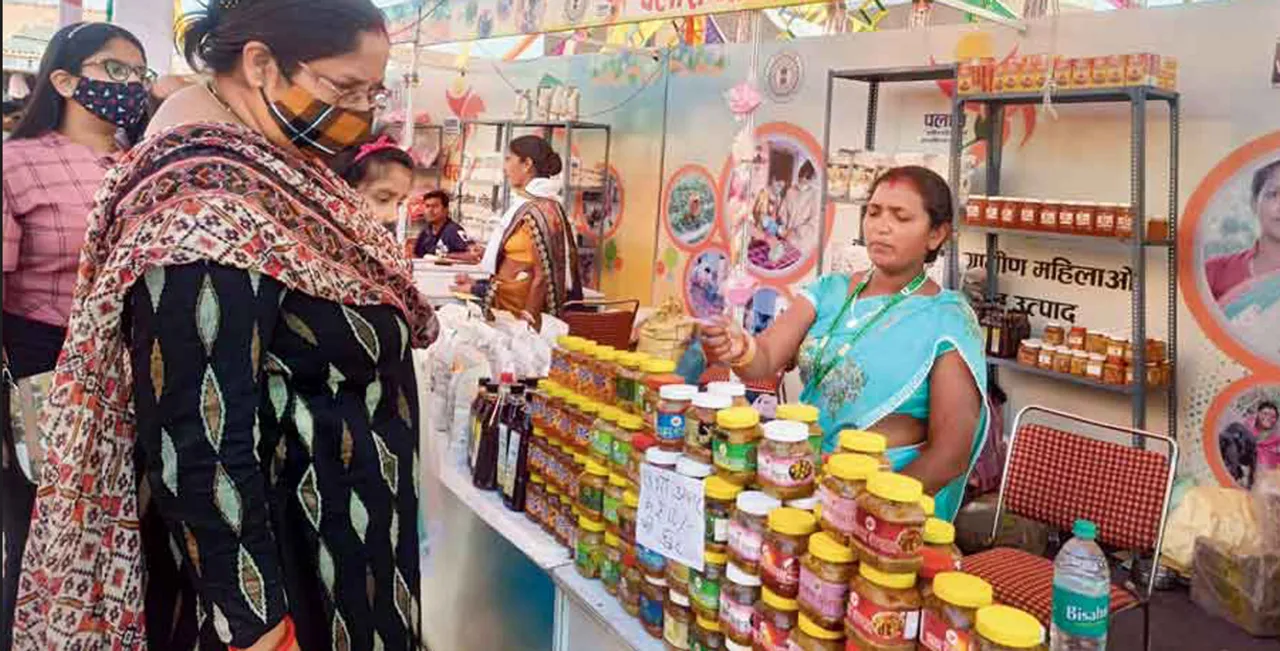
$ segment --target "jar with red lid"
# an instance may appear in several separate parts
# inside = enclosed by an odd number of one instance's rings
[[[1094,221],[1094,231],[1096,235],[1106,237],[1114,237],[1116,230],[1116,224],[1119,205],[1111,203],[1101,203],[1097,205],[1097,210]]]
[[[1001,208],[1006,198],[995,196],[987,197],[984,210],[983,225],[990,227],[994,227],[999,226],[1001,217]]]
[[[1023,199],[1019,209],[1019,215],[1017,227],[1023,230],[1037,230],[1040,213],[1044,205],[1043,201],[1036,199]]]
[[[1061,206],[1060,202],[1055,201],[1045,200],[1042,204],[1039,213],[1037,230],[1052,232],[1058,230],[1058,217]]]
[[[970,195],[965,205],[965,223],[972,225],[982,225],[987,199],[986,195]]]
[[[1000,210],[1000,220],[999,227],[1007,229],[1013,229],[1017,228],[1023,199],[1014,197],[1007,197],[1003,199]]]
[[[1086,328],[1082,326],[1072,326],[1068,331],[1066,337],[1066,345],[1073,350],[1086,350],[1087,338],[1088,332]]]

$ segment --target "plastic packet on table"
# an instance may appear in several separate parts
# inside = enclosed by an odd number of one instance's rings
[[[1280,467],[1261,471],[1255,479],[1251,494],[1254,511],[1260,533],[1260,545],[1263,550],[1274,553],[1280,553]]]
[[[1162,548],[1162,563],[1186,576],[1191,574],[1196,541],[1200,537],[1211,539],[1233,549],[1251,549],[1257,547],[1258,529],[1250,501],[1249,493],[1241,489],[1215,486],[1197,486],[1187,492],[1178,506],[1170,515],[1166,524]]]
[[[1252,635],[1262,637],[1280,635],[1280,553],[1274,552],[1240,551],[1206,537],[1199,537],[1195,543],[1191,597],[1194,602],[1208,612],[1229,620]]]

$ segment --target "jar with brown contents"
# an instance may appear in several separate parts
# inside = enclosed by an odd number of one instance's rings
[[[605,546],[599,573],[601,581],[608,593],[617,596],[623,568],[622,562],[623,558],[622,541],[618,536],[612,533],[606,532],[604,539]]]
[[[781,506],[781,502],[759,491],[748,491],[739,494],[736,499],[734,513],[729,525],[728,546],[731,561],[747,573],[753,575],[759,575],[759,563],[764,536],[768,529],[767,516],[773,510]]]
[[[805,424],[809,431],[809,442],[814,454],[815,464],[820,466],[822,462],[822,453],[821,449],[824,436],[824,432],[818,423],[820,413],[816,406],[799,403],[781,404],[775,411],[775,418],[779,420],[786,420],[799,422]]]
[[[748,407],[750,404],[746,397],[746,386],[740,383],[736,382],[721,381],[708,383],[706,390],[710,393],[716,393],[730,397],[733,407]]]
[[[622,573],[618,588],[618,599],[627,613],[633,617],[639,617],[639,605],[640,593],[644,580],[644,576],[637,564],[636,557],[632,550],[629,548],[624,551],[622,561]]]
[[[725,580],[721,585],[719,619],[722,629],[728,639],[740,645],[750,646],[753,642],[754,630],[754,622],[757,606],[761,593],[761,582],[758,576],[748,574],[731,562],[725,571]]]
[[[890,469],[891,465],[886,455],[887,445],[887,438],[879,433],[861,430],[843,430],[839,437],[839,444],[842,452],[850,452],[870,456],[876,460],[880,469],[885,470]]]
[[[1041,339],[1025,339],[1020,344],[1017,359],[1020,363],[1030,366],[1037,366],[1042,345]]]
[[[792,635],[798,625],[798,606],[795,600],[779,596],[767,587],[762,590],[762,596],[755,634],[755,643],[757,651],[788,651],[794,648],[790,643]]]
[[[695,625],[691,631],[690,644],[690,651],[719,651],[725,648],[725,636],[722,632],[722,627],[717,620],[697,616],[695,620]]]
[[[861,651],[915,651],[919,627],[921,597],[915,586],[916,573],[885,573],[863,563],[852,582],[845,623],[846,633]]]
[[[601,520],[603,516],[603,505],[608,473],[607,469],[594,461],[586,460],[584,471],[578,476],[578,503],[588,514],[593,520]]]
[[[808,551],[801,559],[798,602],[801,612],[821,628],[832,630],[841,629],[850,582],[856,570],[856,558],[852,549],[839,543],[827,532],[817,532],[810,537]]]
[[[658,445],[667,450],[679,451],[683,449],[686,436],[686,421],[693,397],[697,395],[697,388],[691,385],[675,384],[668,384],[659,389],[659,401],[657,406],[655,431],[657,435]]]
[[[596,351],[592,376],[593,382],[594,396],[597,401],[607,405],[613,405],[617,399],[616,391],[617,375],[617,361],[621,352],[611,347],[601,346]]]
[[[926,651],[946,651],[975,648],[974,629],[978,610],[991,604],[993,600],[993,590],[990,584],[975,576],[959,572],[943,572],[934,577],[931,589],[924,594],[921,617],[919,642],[920,648]]]
[[[645,421],[649,428],[655,428],[661,387],[668,385],[684,384],[683,377],[675,373],[676,367],[675,362],[665,359],[649,359],[642,368],[645,374],[644,380],[638,385],[641,397],[638,401],[642,408]]]
[[[639,598],[639,618],[643,627],[653,638],[664,639],[664,608],[668,590],[664,578],[646,575],[640,589]]]
[[[1035,617],[1021,610],[1012,607],[1000,605],[991,605],[977,611],[975,628],[978,641],[978,651],[1044,651],[1044,628]]]
[[[725,554],[729,541],[729,528],[737,496],[742,492],[742,488],[718,476],[711,476],[704,479],[705,501],[705,546],[707,551]]]
[[[693,617],[688,596],[671,589],[664,605],[663,632],[664,648],[668,651],[688,651],[690,630]]]
[[[821,505],[819,523],[822,529],[833,536],[836,541],[843,545],[849,545],[857,529],[857,500],[865,490],[866,480],[879,469],[879,464],[875,458],[866,455],[851,453],[843,453],[830,456],[825,469],[825,474],[817,491]]]
[[[1073,356],[1072,350],[1064,346],[1057,346],[1054,351],[1053,364],[1053,370],[1059,373],[1070,374]]]
[[[920,553],[925,515],[918,501],[923,493],[922,484],[916,479],[895,473],[879,472],[868,479],[866,492],[858,498],[857,521],[860,525],[854,540],[859,559],[864,566],[868,564],[883,572],[898,573],[917,572],[921,564]]]
[[[758,449],[758,480],[765,493],[782,500],[789,500],[813,495],[816,471],[813,459],[813,452],[809,442],[809,428],[801,422],[783,420],[775,420],[763,425],[764,440]]]
[[[718,430],[713,455],[713,460],[717,475],[730,482],[745,487],[754,482],[757,474],[757,450],[761,433],[759,426],[760,418],[756,410],[749,407],[732,407],[717,413]]]
[[[696,395],[692,400],[692,408],[686,418],[686,428],[684,440],[684,455],[704,463],[711,463],[713,456],[712,452],[717,430],[717,412],[731,407],[731,398],[721,394],[705,392]]]
[[[700,571],[695,570],[690,572],[689,589],[690,598],[695,615],[709,619],[717,619],[720,606],[722,589],[728,561],[727,554],[707,550],[704,555],[704,568]]]
[[[635,541],[638,510],[638,493],[628,489],[623,495],[622,505],[618,508],[619,532],[619,536],[625,541],[629,543],[634,543]]]
[[[802,611],[798,617],[797,628],[792,635],[791,642],[798,651],[845,651],[845,635],[842,629],[831,630],[817,624]]]
[[[631,479],[627,471],[632,449],[632,440],[643,427],[643,421],[640,417],[633,414],[623,413],[619,409],[613,434],[612,443],[609,455],[609,467],[610,471],[628,478],[633,484],[638,483],[638,479]]]
[[[922,536],[924,547],[949,556],[953,561],[954,567],[959,567],[963,555],[955,544],[956,532],[954,525],[944,520],[931,517],[925,521]]]
[[[790,599],[795,599],[799,591],[800,559],[807,550],[808,538],[816,528],[816,519],[811,513],[783,506],[771,512],[768,517],[769,529],[764,538],[760,565],[764,584],[777,595]]]
[[[1089,353],[1082,350],[1074,350],[1071,352],[1070,371],[1072,375],[1083,377],[1087,376],[1087,370],[1089,357]]]

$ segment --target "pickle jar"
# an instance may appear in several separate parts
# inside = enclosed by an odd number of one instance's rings
[[[1030,366],[1037,366],[1042,345],[1042,341],[1038,339],[1031,338],[1020,341],[1017,357],[1017,361],[1022,364]]]
[[[931,589],[924,593],[920,626],[919,647],[925,651],[950,651],[954,649],[973,649],[976,645],[973,631],[978,610],[993,603],[993,588],[989,583],[975,576],[959,572],[942,572],[934,577]]]
[[[605,487],[602,502],[602,516],[608,530],[618,534],[620,527],[620,512],[627,487],[627,480],[621,475],[610,473],[607,478],[607,483]]]
[[[931,496],[923,493],[918,500],[918,502],[926,518],[933,518],[936,511],[936,504],[934,498]]]
[[[605,405],[599,408],[597,418],[593,424],[589,457],[601,465],[608,467],[612,458],[612,450],[617,429],[617,422],[622,414],[617,408]]]
[[[705,546],[707,550],[722,554],[727,551],[730,523],[732,519],[736,499],[743,489],[717,475],[704,479],[705,501]]]
[[[654,449],[656,442],[652,437],[641,433],[634,433],[631,438],[629,455],[625,474],[632,486],[638,486],[640,482],[640,469],[646,462],[647,454],[650,449]]]
[[[862,565],[870,565],[883,572],[898,573],[909,573],[918,571],[921,565],[920,551],[923,544],[923,527],[926,517],[918,501],[923,493],[921,482],[911,477],[889,472],[877,472],[868,479],[866,490],[858,499],[857,520],[859,527],[854,538],[854,545]]]
[[[1044,637],[1044,628],[1035,617],[1019,609],[1002,605],[991,605],[977,611],[975,629],[978,639],[977,651],[1041,651],[1045,650]]]
[[[843,545],[826,532],[818,532],[809,537],[808,552],[801,558],[798,603],[801,613],[824,629],[841,630],[850,582],[856,571],[856,559],[854,551],[850,547]]]
[[[587,454],[591,446],[592,429],[600,408],[599,404],[584,396],[578,395],[569,399],[571,410],[572,444],[577,452]]]
[[[616,422],[610,456],[610,466],[613,471],[628,477],[634,483],[638,483],[638,476],[632,477],[630,472],[627,472],[631,457],[632,442],[643,427],[643,421],[639,416],[627,413],[620,413]]]
[[[539,523],[544,531],[555,538],[562,544],[556,524],[556,519],[558,515],[560,504],[561,491],[553,485],[546,486],[546,497],[544,506],[539,515]]]
[[[586,578],[598,578],[604,554],[604,523],[587,517],[581,517],[578,522],[578,533],[576,537],[575,564],[579,573]]]
[[[649,427],[655,427],[657,410],[660,399],[660,391],[662,386],[685,383],[683,377],[675,373],[676,367],[675,362],[667,359],[649,359],[643,364],[644,378],[640,384],[638,403],[641,407],[643,415]]]
[[[821,507],[819,525],[837,541],[846,546],[850,543],[857,529],[857,500],[865,490],[867,479],[879,470],[879,464],[875,458],[866,455],[853,453],[841,453],[830,456],[825,467],[825,474],[818,488],[818,494]]]
[[[622,564],[622,573],[618,589],[618,600],[622,604],[624,611],[633,617],[639,617],[639,602],[641,589],[645,582],[643,573],[639,567],[635,555],[631,550],[627,549],[623,551]]]
[[[607,593],[617,596],[623,568],[622,560],[623,558],[622,541],[616,534],[606,531],[604,538],[604,551],[601,561],[599,572],[600,579]]]
[[[619,536],[628,543],[635,544],[639,496],[637,491],[628,490],[623,494],[622,505],[618,508],[619,530]]]
[[[730,408],[732,401],[731,397],[716,393],[704,392],[696,395],[692,400],[692,408],[686,419],[686,429],[684,447],[684,455],[705,463],[712,463],[712,451],[717,430],[717,414],[720,410]]]
[[[588,342],[580,337],[568,336],[559,340],[564,354],[564,378],[558,382],[562,386],[570,392],[576,392],[580,389],[579,380],[580,369],[584,362],[581,352]]]
[[[791,638],[792,646],[799,651],[845,651],[845,634],[841,627],[833,630],[820,626],[805,614],[802,609],[798,617],[797,627]]]
[[[581,361],[578,370],[578,376],[576,390],[580,395],[592,400],[596,399],[595,381],[596,365],[596,358],[600,345],[593,341],[584,339],[585,343],[581,347],[579,353]]]
[[[725,572],[725,580],[721,586],[719,618],[723,632],[730,641],[749,648],[753,641],[755,616],[761,593],[761,581],[759,577],[745,572],[731,561]]]
[[[604,494],[606,489],[608,472],[605,467],[591,460],[586,460],[584,470],[578,477],[578,503],[587,514],[594,520],[601,520],[603,516],[603,510]]]
[[[688,651],[690,630],[693,617],[688,596],[671,588],[668,593],[664,606],[663,629],[664,648],[668,651]]]
[[[665,576],[668,586],[671,591],[678,592],[687,595],[689,591],[689,586],[691,571],[690,567],[673,559],[667,559],[665,566]]]
[[[526,518],[535,523],[540,523],[545,502],[545,479],[539,474],[532,474],[531,472],[527,489],[525,511]]]
[[[704,618],[699,616],[695,618],[695,625],[691,632],[690,641],[690,651],[719,651],[725,648],[725,636],[722,632],[722,628],[718,620]]]
[[[916,573],[890,573],[882,572],[865,563],[860,563],[857,574],[852,581],[845,621],[846,635],[861,648],[874,649],[878,651],[915,651],[919,628],[921,597],[916,585]]]
[[[639,618],[643,627],[650,636],[661,640],[664,636],[664,607],[668,592],[665,579],[646,574],[640,587],[639,596]]]
[[[760,564],[764,585],[778,595],[790,599],[796,599],[799,589],[800,560],[807,550],[808,538],[816,528],[816,519],[812,513],[783,506],[770,512],[768,519],[769,528],[764,537]]]
[[[729,526],[729,553],[732,562],[750,575],[758,575],[760,558],[765,533],[768,529],[767,518],[768,514],[781,506],[781,502],[759,491],[747,491],[739,494],[736,499],[734,514]]]
[[[798,606],[795,599],[780,596],[767,587],[762,589],[762,595],[756,627],[755,639],[756,649],[789,649],[792,633],[796,629],[798,618]]]
[[[690,571],[689,590],[690,598],[694,612],[697,616],[712,619],[717,619],[721,600],[722,584],[725,580],[726,567],[728,562],[727,555],[721,552],[707,550],[704,554],[704,566],[702,571]]]
[[[617,406],[625,412],[635,414],[641,413],[637,400],[638,385],[644,377],[640,367],[648,357],[642,353],[624,353],[619,356],[617,361],[618,367],[615,393]]]
[[[816,473],[813,452],[809,442],[810,430],[804,423],[786,420],[773,420],[762,427],[764,438],[758,449],[758,481],[764,492],[778,499],[788,500],[811,496],[814,491]]]
[[[746,386],[737,382],[719,381],[707,383],[707,392],[712,393],[716,393],[727,396],[731,399],[732,407],[749,407],[750,404],[746,397]]]
[[[741,486],[747,486],[755,481],[757,469],[757,450],[761,434],[759,425],[760,419],[759,413],[751,407],[732,407],[717,412],[717,438],[713,452],[713,462],[718,476]]]
[[[571,340],[571,336],[565,335],[556,338],[556,345],[551,352],[551,359],[549,377],[552,382],[559,384],[566,384],[568,376],[569,362],[567,346]]]
[[[675,451],[682,451],[686,434],[686,421],[693,397],[698,393],[697,387],[681,384],[669,384],[659,388],[659,401],[657,407],[655,431],[659,445],[664,449]]]
[[[876,459],[879,468],[886,471],[891,467],[886,455],[887,445],[887,440],[882,434],[861,430],[843,430],[838,437],[841,451],[862,454]]]
[[[617,360],[621,352],[611,347],[602,346],[596,349],[595,360],[595,368],[593,375],[595,399],[610,406],[616,402]]]
[[[667,560],[661,553],[638,544],[637,543],[636,548],[637,561],[646,577],[662,578],[664,587],[666,584],[666,568]]]
[[[821,450],[824,434],[818,422],[819,418],[819,410],[815,406],[799,403],[781,404],[775,411],[775,418],[779,420],[787,420],[799,422],[805,424],[809,431],[809,442],[814,453],[816,463],[821,463]]]

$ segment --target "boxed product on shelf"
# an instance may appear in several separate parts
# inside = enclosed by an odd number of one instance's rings
[[[827,172],[828,192],[829,197],[836,200],[848,199],[849,194],[853,161],[853,152],[842,149],[833,154],[828,164]]]
[[[1054,56],[1052,60],[1046,54],[1027,54],[999,61],[989,58],[960,62],[957,75],[957,88],[960,95],[1033,92],[1041,90],[1048,78],[1052,61],[1052,73],[1058,90],[1147,86],[1170,90],[1176,90],[1178,66],[1176,58],[1149,53],[1136,53],[1081,57]]]
[[[1001,196],[970,195],[965,199],[964,220],[969,225],[1018,230],[1065,233],[1088,236],[1128,238],[1134,235],[1135,221],[1131,207],[1127,204]],[[1147,235],[1149,241],[1164,240],[1168,234],[1167,222],[1153,219]]]

